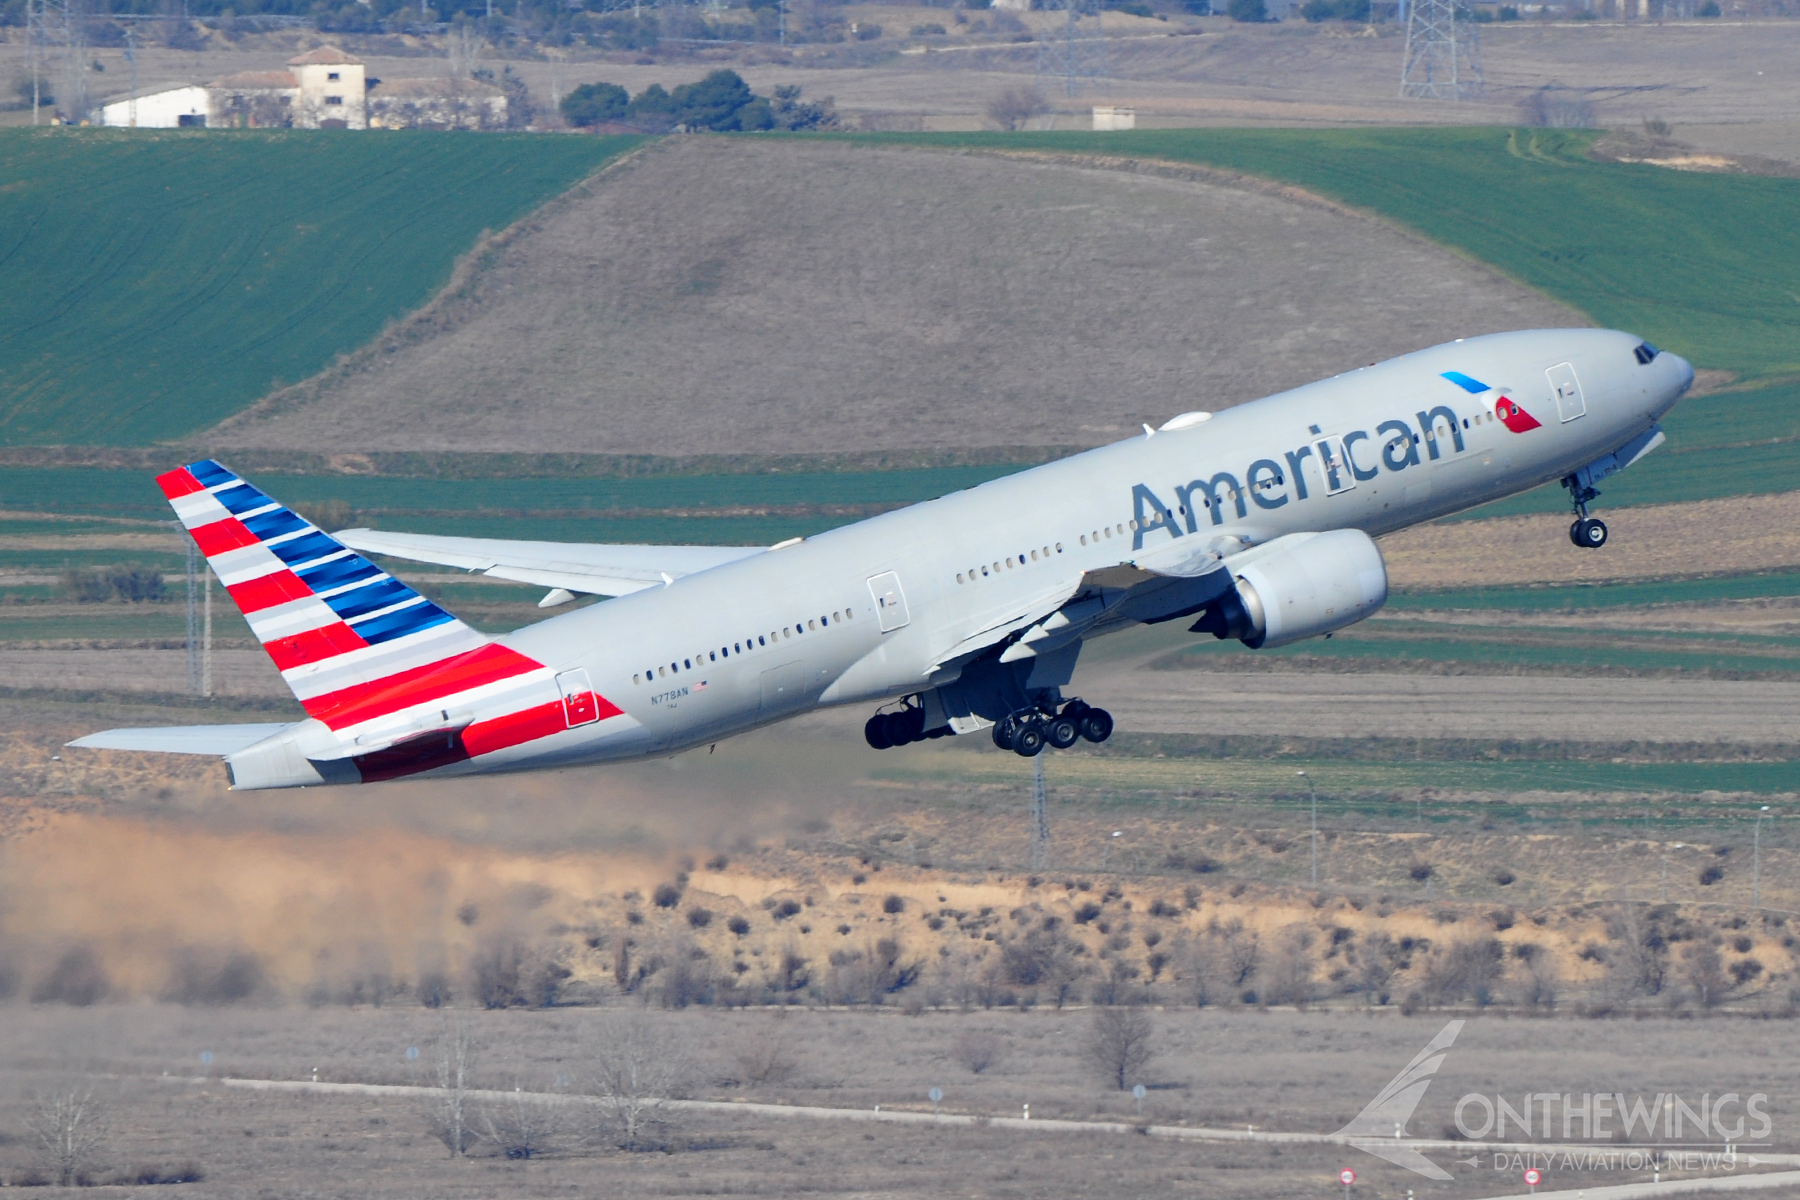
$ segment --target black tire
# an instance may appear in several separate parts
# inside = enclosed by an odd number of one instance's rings
[[[1114,727],[1113,719],[1105,709],[1091,708],[1083,715],[1080,722],[1081,736],[1096,744],[1105,742],[1110,736]]]
[[[1020,725],[1013,739],[1013,749],[1016,754],[1028,758],[1033,758],[1043,751],[1045,744],[1045,732],[1044,723],[1040,721],[1028,721]]]
[[[1089,711],[1090,706],[1080,699],[1076,698],[1068,701],[1061,710],[1061,715],[1078,720],[1083,713]]]
[[[1583,522],[1579,519],[1571,523],[1569,530],[1569,538],[1572,544],[1578,547],[1584,546],[1581,531]]]
[[[1607,527],[1600,519],[1589,519],[1581,523],[1581,540],[1579,544],[1586,548],[1597,549],[1605,545],[1608,535]]]
[[[1018,728],[1018,722],[1011,715],[1004,717],[993,726],[992,735],[994,743],[1000,750],[1013,750],[1014,738]]]
[[[887,724],[886,715],[878,713],[869,719],[865,726],[865,739],[870,747],[879,750],[891,748],[893,744],[887,733]]]
[[[1065,714],[1045,723],[1045,737],[1050,746],[1059,750],[1067,749],[1077,742],[1081,735],[1079,722],[1074,718]]]

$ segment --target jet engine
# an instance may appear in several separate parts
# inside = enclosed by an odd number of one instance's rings
[[[1261,555],[1233,570],[1235,585],[1211,603],[1190,632],[1210,632],[1218,639],[1235,638],[1253,649],[1279,646],[1335,631],[1370,616],[1384,604],[1388,593],[1386,567],[1374,540],[1360,530],[1347,529],[1321,533],[1291,534],[1268,544]]]

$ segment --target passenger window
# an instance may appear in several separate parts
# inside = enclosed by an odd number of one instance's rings
[[[1063,546],[1060,542],[1055,545],[1056,553],[1060,554],[1063,553]]]
[[[1106,537],[1109,539],[1113,536],[1113,531],[1109,526],[1104,532]]]
[[[807,624],[807,628],[810,630],[816,631],[817,625],[810,619]]]
[[[1007,569],[1011,569],[1014,566],[1013,561],[1010,557],[1005,561],[1005,565]]]
[[[765,640],[760,634],[757,639],[757,645],[767,645]]]
[[[1079,537],[1080,544],[1085,546],[1088,540],[1086,535],[1084,534]]]
[[[1033,561],[1037,560],[1038,555],[1036,550],[1032,550],[1030,553],[1030,557]]]
[[[791,627],[783,627],[782,635],[791,639],[792,633]]]
[[[634,685],[640,684],[640,675],[634,672],[633,681]]]
[[[657,673],[658,677],[665,677],[666,675],[665,669],[659,666],[657,669]]]
[[[709,661],[717,661],[717,657],[715,653],[709,652],[708,657]]]
[[[834,619],[842,619],[838,612],[834,611],[833,616]]]

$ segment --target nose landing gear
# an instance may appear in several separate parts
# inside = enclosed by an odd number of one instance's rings
[[[1576,519],[1569,528],[1570,541],[1580,548],[1597,549],[1605,545],[1608,537],[1607,527],[1602,520],[1588,516],[1588,504],[1600,495],[1598,489],[1583,485],[1578,481],[1577,476],[1572,474],[1563,478],[1562,484],[1570,492]]]

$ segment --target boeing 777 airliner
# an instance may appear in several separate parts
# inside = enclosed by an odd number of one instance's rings
[[[1085,642],[1135,624],[1191,619],[1190,630],[1260,650],[1326,634],[1366,618],[1385,603],[1389,584],[1375,537],[1559,479],[1571,492],[1574,543],[1597,550],[1607,529],[1587,512],[1598,482],[1661,445],[1659,423],[1694,380],[1688,362],[1623,332],[1576,329],[1505,333],[1459,340],[1216,413],[1186,412],[1139,436],[858,523],[764,549],[517,542],[352,530],[330,536],[213,460],[166,472],[157,482],[308,715],[293,723],[112,730],[79,739],[73,746],[221,755],[236,789],[258,789],[528,770],[671,754],[825,706],[876,705],[865,735],[875,748],[980,731],[1025,756],[1111,735],[1107,712],[1067,694]],[[616,597],[496,637],[480,634],[357,552],[471,569],[548,588],[546,606],[587,594]]]

